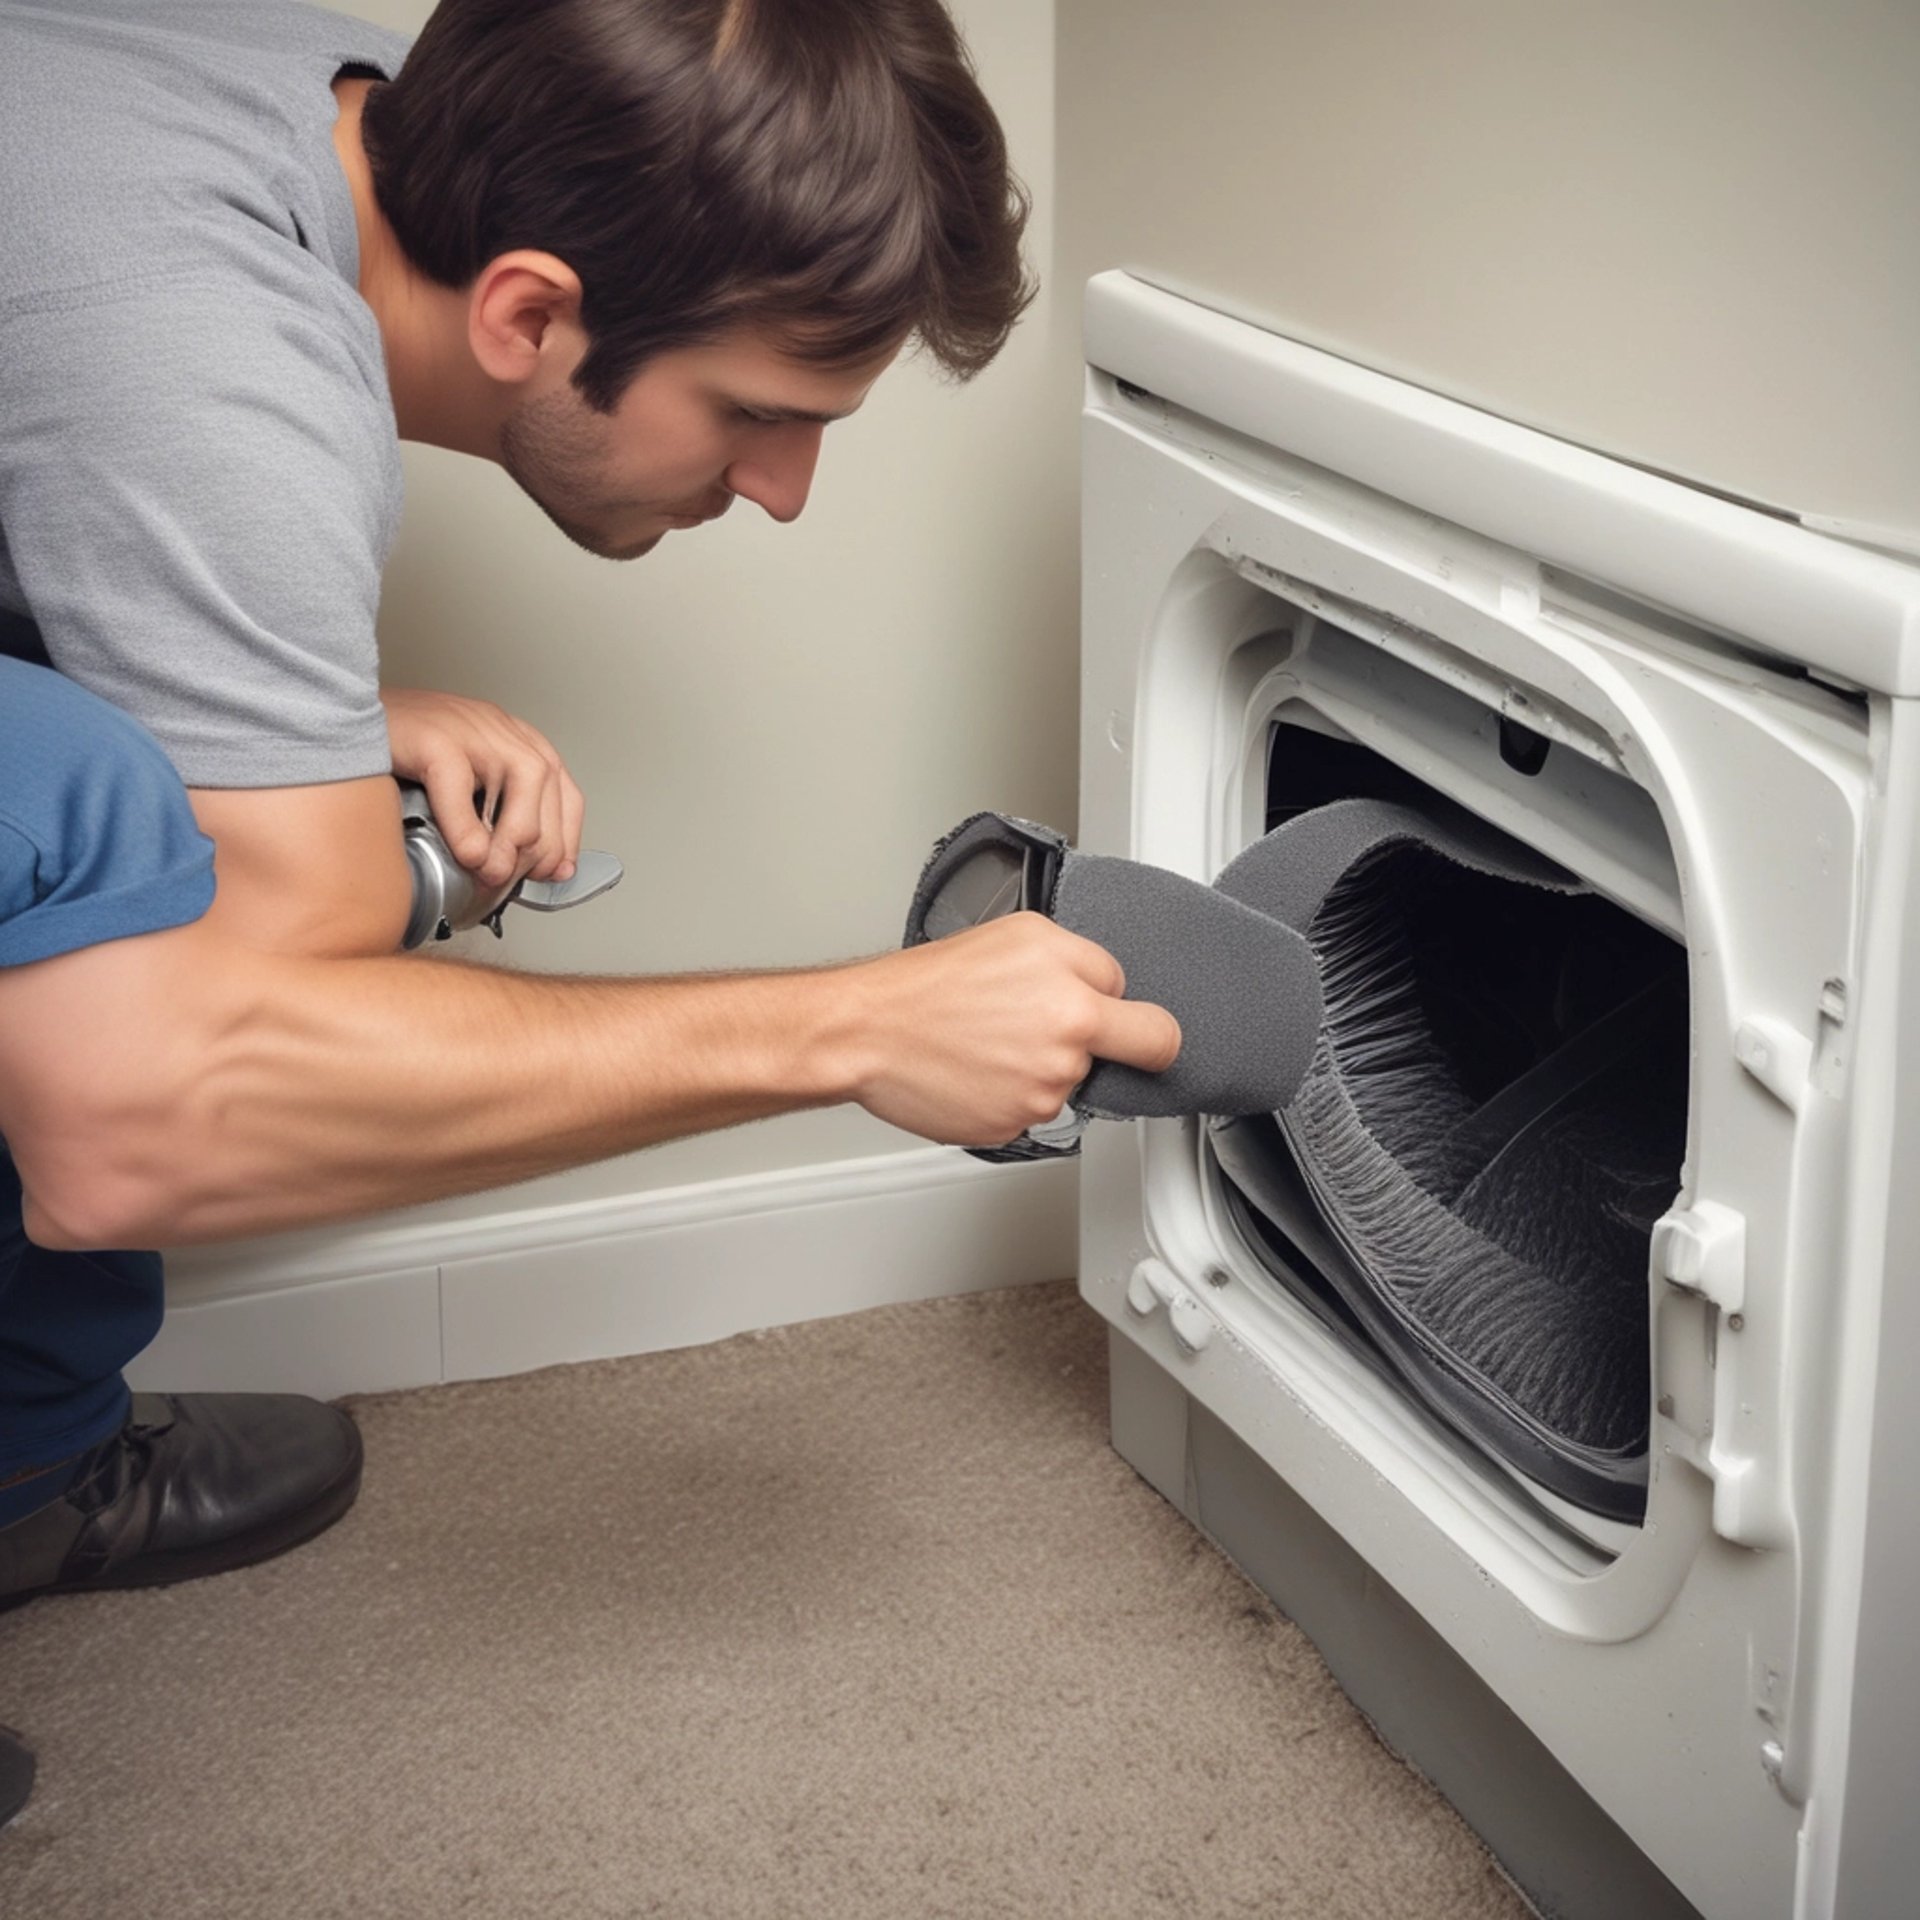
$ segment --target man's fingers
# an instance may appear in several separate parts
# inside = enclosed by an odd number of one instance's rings
[[[1157,1004],[1114,999],[1103,1012],[1101,1023],[1090,1049],[1094,1056],[1154,1073],[1165,1071],[1177,1058],[1183,1041],[1180,1026],[1172,1014]]]
[[[495,818],[492,845],[481,871],[481,877],[491,885],[503,884],[517,873],[527,871],[542,850],[544,782],[509,774]]]
[[[562,859],[554,877],[561,879],[571,878],[575,870],[584,830],[585,804],[584,794],[565,767],[558,768],[558,781],[561,821]]]
[[[1088,1049],[1094,1057],[1118,1062],[1149,1072],[1162,1072],[1172,1065],[1182,1046],[1182,1033],[1175,1017],[1158,1004],[1125,1000],[1126,976],[1122,964],[1110,951],[1091,940],[1051,923],[1071,970],[1105,998],[1098,1029]]]
[[[551,776],[543,782],[540,792],[540,827],[536,856],[527,871],[530,878],[545,880],[554,878],[562,863],[565,851],[563,836],[561,802],[557,778]]]
[[[1044,921],[1052,930],[1071,969],[1098,992],[1118,998],[1124,995],[1126,984],[1124,968],[1111,952],[1090,939],[1059,926],[1057,922]],[[1043,916],[1033,915],[1038,921]]]
[[[390,688],[382,690],[396,773],[425,786],[434,818],[454,857],[486,887],[500,887],[525,874],[564,879],[574,874],[585,803],[555,749],[542,733],[489,701]],[[484,796],[476,812],[475,793]]]
[[[486,856],[491,840],[489,829],[477,810],[474,797],[475,783],[473,768],[465,756],[455,754],[434,762],[422,770],[421,784],[425,787],[434,822],[457,860],[468,869],[477,868]]]
[[[537,756],[525,756],[518,766],[496,763],[486,767],[476,758],[456,754],[445,764],[437,764],[423,776],[435,820],[455,857],[486,885],[501,885],[518,873],[565,877],[573,868],[585,803],[567,774]],[[475,791],[485,795],[476,808]]]

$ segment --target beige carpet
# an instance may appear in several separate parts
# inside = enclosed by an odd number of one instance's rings
[[[1106,1447],[1104,1331],[1067,1286],[1050,1286],[878,1311],[705,1348],[358,1401],[369,1457],[361,1503],[330,1535],[277,1563],[165,1591],[46,1600],[0,1619],[0,1717],[28,1731],[42,1755],[37,1798],[0,1840],[0,1913],[12,1920],[425,1920],[989,1916],[1521,1917],[1526,1910],[1452,1811],[1376,1743],[1299,1634]]]

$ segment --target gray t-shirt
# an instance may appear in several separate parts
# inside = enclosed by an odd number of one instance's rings
[[[332,145],[333,80],[344,67],[396,73],[407,43],[366,23],[275,0],[0,0],[0,652],[43,658],[146,725],[191,786],[250,787],[310,784],[383,773],[390,765],[373,638],[380,575],[401,507],[399,454],[378,326],[357,292],[358,254],[352,199]]]

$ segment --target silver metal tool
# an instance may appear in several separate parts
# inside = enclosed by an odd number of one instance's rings
[[[522,880],[495,888],[483,888],[472,873],[456,860],[434,821],[425,789],[416,783],[400,779],[404,841],[413,883],[412,909],[401,947],[409,951],[431,940],[444,941],[457,932],[484,925],[501,936],[501,917],[508,905],[519,904],[540,912],[554,912],[575,906],[609,891],[623,877],[622,863],[612,854],[582,848],[577,858],[575,875],[565,882]]]

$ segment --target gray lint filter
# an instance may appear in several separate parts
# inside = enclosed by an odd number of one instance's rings
[[[1688,1007],[1684,953],[1670,940],[1591,894],[1578,878],[1410,781],[1301,809],[1232,862],[1211,887],[1137,862],[1076,854],[1048,828],[982,815],[943,840],[921,881],[908,941],[1025,905],[1106,946],[1126,968],[1128,997],[1166,1004],[1183,1026],[1181,1059],[1158,1077],[1103,1062],[1074,1095],[1073,1106],[1093,1117],[1204,1115],[1234,1222],[1265,1271],[1447,1426],[1556,1495],[1606,1517],[1635,1521],[1644,1512],[1649,1404],[1647,1279],[1650,1230],[1677,1190],[1686,1116]]]

